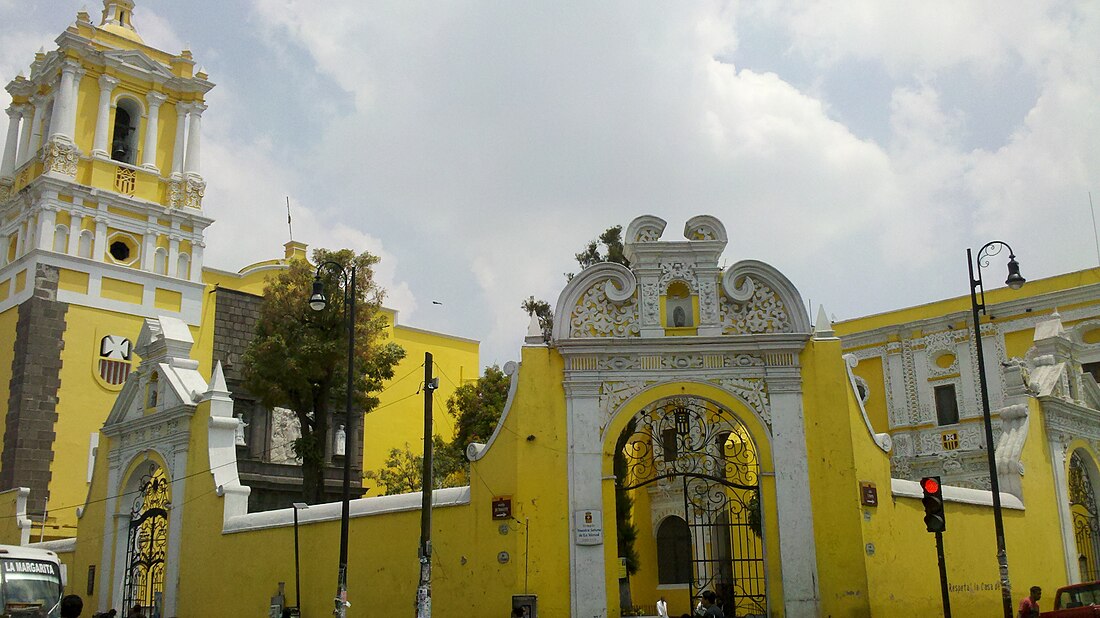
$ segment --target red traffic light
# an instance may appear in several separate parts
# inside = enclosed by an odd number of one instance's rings
[[[930,477],[922,479],[921,483],[923,491],[930,494],[937,494],[940,490],[940,484],[938,479],[933,477]]]

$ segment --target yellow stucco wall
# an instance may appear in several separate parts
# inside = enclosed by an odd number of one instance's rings
[[[394,324],[395,313],[386,310],[389,325],[387,335],[405,350],[406,356],[395,369],[394,377],[379,395],[380,405],[364,418],[364,436],[363,469],[367,471],[382,468],[391,448],[404,448],[407,443],[411,453],[422,453],[423,416],[423,400],[421,387],[424,376],[425,351],[433,354],[433,375],[439,379],[439,387],[433,395],[433,432],[448,441],[453,438],[454,420],[447,411],[446,403],[457,387],[479,376],[479,344],[475,341],[425,331]]]

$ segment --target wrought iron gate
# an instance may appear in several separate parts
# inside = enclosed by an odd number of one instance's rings
[[[140,491],[133,504],[128,535],[123,607],[127,611],[135,605],[140,605],[148,616],[159,616],[162,609],[166,561],[169,499],[168,482],[163,470],[155,464],[150,464],[149,472],[141,478]]]
[[[691,546],[690,593],[693,599],[701,591],[710,589],[723,599],[725,613],[728,617],[767,615],[766,584],[759,496],[759,463],[755,447],[746,426],[729,411],[709,401],[693,397],[679,397],[659,402],[640,411],[627,427],[620,442],[627,472],[618,481],[626,491],[651,485],[682,494],[684,520],[690,529]]]
[[[1080,451],[1073,451],[1070,462],[1068,484],[1072,517],[1082,581],[1092,581],[1100,579],[1100,522],[1092,481]]]

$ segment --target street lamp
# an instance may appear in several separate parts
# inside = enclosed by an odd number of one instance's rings
[[[994,240],[982,246],[977,255],[977,263],[973,258],[971,250],[967,249],[974,336],[978,368],[978,381],[981,397],[985,436],[993,505],[1003,606],[1005,618],[1012,618],[1013,612],[1009,579],[998,475],[993,438],[989,398],[985,377],[984,356],[981,341],[979,310],[986,314],[983,282],[981,276],[981,268],[988,266],[990,257],[999,254],[1003,248],[1009,251],[1007,286],[1015,290],[1020,288],[1025,282],[1011,247],[1002,241]],[[981,296],[981,303],[978,299],[979,291]]]
[[[299,510],[304,510],[309,508],[308,504],[301,502],[292,503],[293,508],[294,534],[295,577],[295,610],[300,617],[300,577],[299,554]]]
[[[344,283],[343,291],[348,342],[346,398],[345,416],[349,436],[354,430],[352,419],[354,368],[355,303],[356,293],[356,268],[353,264],[347,268],[333,261],[326,261],[318,266],[315,275],[309,305],[314,311],[322,311],[328,305],[321,276],[321,270],[327,267],[338,272],[343,277]],[[334,614],[338,618],[345,618],[348,605],[347,598],[347,575],[350,504],[350,464],[353,453],[345,452],[343,467],[341,528],[338,582]]]

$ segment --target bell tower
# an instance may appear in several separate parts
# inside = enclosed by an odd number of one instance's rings
[[[200,165],[201,125],[205,95],[213,86],[187,49],[174,54],[148,46],[139,35],[140,11],[133,0],[105,0],[98,25],[85,10],[56,40],[56,49],[38,51],[28,69],[6,84],[11,99],[0,167],[0,334],[16,344],[12,363],[0,362],[0,400],[5,420],[0,465],[0,489],[16,486],[31,487],[30,509],[44,510],[47,494],[51,503],[73,504],[87,489],[75,481],[71,490],[57,485],[68,481],[50,472],[65,450],[54,448],[55,438],[78,451],[103,420],[100,415],[65,428],[67,410],[76,417],[103,396],[107,410],[125,380],[135,339],[144,319],[168,316],[196,328],[200,323],[204,292],[202,277],[204,231],[213,221],[201,210],[205,187]],[[62,381],[67,393],[79,393],[84,402],[56,400]],[[76,443],[59,436],[84,434]],[[85,392],[73,386],[87,381]]]

